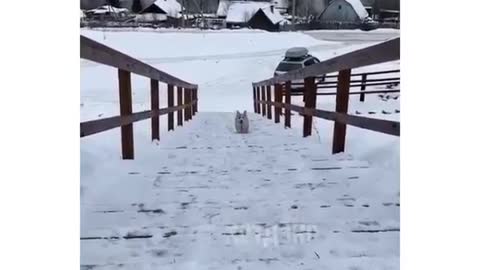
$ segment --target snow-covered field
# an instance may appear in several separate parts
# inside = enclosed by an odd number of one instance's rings
[[[371,40],[353,44],[318,39],[306,34],[292,32],[272,33],[257,31],[183,32],[129,31],[109,31],[105,32],[82,30],[82,34],[142,60],[177,77],[199,85],[199,112],[230,112],[237,110],[253,111],[251,83],[271,77],[285,50],[294,46],[305,46],[321,60],[374,44]],[[178,156],[185,160],[175,163],[175,150],[162,155],[162,148],[174,146],[185,141],[196,142],[195,135],[175,137],[175,133],[165,133],[165,117],[161,117],[161,142],[149,142],[150,122],[146,121],[134,123],[136,161],[120,161],[120,133],[118,129],[81,139],[82,237],[94,236],[97,218],[107,218],[103,226],[115,225],[115,214],[92,217],[92,211],[107,211],[118,206],[128,213],[133,212],[131,203],[138,203],[139,198],[156,194],[144,194],[163,166],[182,171],[195,171],[195,164],[184,164],[188,157]],[[270,264],[244,264],[249,269],[281,269],[354,269],[398,269],[398,232],[380,236],[373,235],[362,238],[352,235],[344,238],[320,234],[320,238],[339,247],[331,252],[322,248],[318,266],[313,249],[317,244],[311,243],[301,248],[292,247],[282,251],[289,263],[285,265],[269,257],[272,253],[258,246],[244,246],[245,258],[252,258],[254,253],[262,253]],[[375,168],[372,175],[364,175],[363,185],[355,184],[359,189],[351,190],[345,181],[345,195],[341,189],[336,189],[333,197],[324,198],[320,194],[318,200],[336,200],[335,196],[353,195],[358,202],[365,200],[377,203],[397,204],[399,187],[399,138],[348,126],[347,135],[346,155]],[[119,114],[117,73],[115,69],[81,60],[81,121],[96,119]],[[292,118],[293,129],[287,132],[281,126],[270,123],[271,129],[262,130],[262,140],[246,137],[243,143],[249,142],[254,145],[284,143],[285,136],[291,136],[292,141],[318,145],[315,154],[329,156],[333,131],[333,123],[318,119],[314,121],[315,135],[306,140],[301,138],[302,118],[296,115]],[[138,248],[137,268],[149,269],[160,265],[141,265],[145,252],[162,252],[164,240],[141,243],[129,242],[115,253],[116,242],[106,242],[101,250],[88,247],[93,244],[82,241],[82,264],[113,264],[130,249]],[[399,224],[398,207],[372,208],[368,211],[338,212],[332,207],[327,216],[332,219],[324,224],[315,219],[316,210],[309,210],[310,224],[318,227],[314,230],[333,229],[330,225],[348,221],[345,216],[351,215],[351,221],[368,223],[370,218],[377,218],[379,222],[375,228],[397,228]],[[364,103],[359,102],[357,96],[351,98],[349,112],[395,120],[399,120],[399,113],[381,114],[382,110],[393,112],[400,109],[400,99],[384,101],[374,95],[369,95]],[[134,111],[149,109],[149,79],[133,75],[132,79]],[[211,121],[209,114],[202,114],[183,128],[196,127],[198,132],[211,139],[218,133],[216,145],[221,148],[228,145],[228,128],[200,130],[202,125],[194,121]],[[134,215],[124,219],[118,219],[120,228],[101,230],[102,234],[115,232],[113,236],[125,234],[148,225],[155,219],[141,218],[136,221]],[[229,161],[236,151],[221,151],[217,154],[220,159],[219,167],[236,167]],[[335,98],[319,96],[316,108],[334,110]],[[187,220],[192,214],[175,215],[175,224],[195,222],[202,226],[205,219]],[[399,68],[399,61],[375,66],[365,67],[359,70],[379,70]],[[179,251],[192,236],[187,230],[178,245],[172,242],[171,250]],[[201,183],[219,188],[227,183],[220,176]],[[257,159],[245,156],[246,167],[260,167]],[[161,84],[161,107],[166,106],[166,86]],[[169,196],[144,207],[157,207],[169,199],[181,201]],[[196,243],[187,258],[195,257],[195,252],[205,255]],[[176,269],[200,269],[183,261]],[[287,178],[280,181],[293,186],[299,179]],[[264,134],[278,134],[278,140],[268,141]],[[198,197],[205,196],[215,198],[221,194],[194,193]],[[223,254],[223,264],[238,257]],[[292,262],[310,255],[303,266]],[[257,192],[247,188],[234,197]],[[299,215],[287,217],[293,222],[308,216]],[[167,257],[174,261],[182,258],[168,253]],[[208,207],[209,201],[205,200],[196,206]],[[152,233],[167,233],[157,227]],[[182,179],[191,185],[196,179]],[[212,158],[210,153],[205,153],[204,159]],[[212,238],[208,238],[210,244],[218,243]],[[202,232],[211,232],[212,228],[204,230],[199,227]],[[301,103],[300,99],[294,98],[294,103]],[[167,218],[159,223],[169,224]],[[257,123],[268,121],[256,118]],[[342,228],[353,229],[344,223]],[[138,185],[132,185],[130,181],[138,181]],[[277,221],[272,215],[271,225]],[[241,143],[235,139],[230,142],[236,144]],[[279,158],[284,162],[288,155]],[[245,222],[255,222],[247,217]],[[222,198],[216,198],[216,202],[222,202]],[[306,203],[306,209],[314,207]],[[221,213],[229,212],[222,208]],[[285,189],[286,194],[293,191]],[[278,201],[281,205],[287,201]],[[249,197],[242,197],[247,202]],[[306,155],[314,155],[307,151]],[[222,265],[214,265],[222,269]],[[367,114],[373,111],[377,114]],[[220,181],[216,187],[215,181]]]

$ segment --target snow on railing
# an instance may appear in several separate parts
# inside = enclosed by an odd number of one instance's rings
[[[168,114],[168,130],[174,130],[174,112],[177,112],[177,125],[183,126],[183,115],[186,121],[191,120],[198,110],[198,86],[182,80],[170,75],[136,59],[86,37],[80,35],[80,43],[81,47],[80,58],[118,68],[120,108],[120,116],[118,116],[90,121],[80,123],[80,137],[83,137],[102,132],[115,128],[121,127],[121,131],[122,153],[123,159],[134,159],[133,123],[139,121],[147,119],[151,119],[152,134],[152,140],[160,140],[160,115]],[[151,110],[133,113],[132,110],[132,100],[131,73],[143,76],[150,79],[151,91]],[[159,109],[159,82],[167,83],[167,99],[168,107]],[[177,106],[174,105],[174,88],[177,87]]]
[[[400,77],[388,78],[390,80],[372,80],[368,84],[367,75],[377,74],[380,72],[362,73],[362,81],[351,81],[351,77],[360,75],[351,73],[352,69],[396,60],[400,59],[400,38],[395,38],[382,43],[355,51],[300,69],[296,70],[262,81],[253,83],[253,99],[254,111],[270,119],[272,118],[272,105],[274,109],[274,123],[280,123],[280,115],[284,109],[285,127],[291,127],[290,115],[292,110],[304,115],[303,137],[310,136],[312,131],[312,116],[324,119],[334,121],[334,131],[332,152],[337,153],[345,151],[346,124],[365,129],[392,135],[400,136],[400,122],[356,116],[347,114],[350,94],[359,94],[362,102],[365,94],[372,94],[379,91],[365,91],[365,87],[369,85],[390,84],[397,87],[400,82]],[[336,95],[336,108],[335,112],[316,109],[316,95]],[[304,80],[300,91],[304,98],[304,106],[291,105],[292,80]],[[333,86],[327,85],[323,87],[318,81],[319,76],[323,78],[337,78]],[[336,87],[336,93],[317,93],[317,88],[331,88]],[[350,87],[361,87],[360,92],[350,92]],[[271,100],[271,86],[274,86],[274,101]],[[384,90],[381,92],[400,92],[399,88],[391,90]],[[338,72],[338,75],[323,76],[327,73]],[[384,71],[380,73],[399,72],[397,69],[393,71]],[[351,86],[352,82],[361,84]],[[283,103],[283,96],[286,97]]]

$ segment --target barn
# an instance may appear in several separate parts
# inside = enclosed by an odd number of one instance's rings
[[[333,0],[328,6],[320,15],[319,20],[322,23],[347,23],[354,24],[359,23],[369,16],[367,11],[360,0]]]
[[[259,9],[252,17],[248,22],[248,26],[254,29],[261,29],[269,31],[279,31],[281,25],[287,22],[285,18],[280,14],[279,10],[275,9],[273,5],[267,6]]]
[[[229,4],[226,16],[226,22],[227,28],[243,27],[247,27],[250,20],[255,14],[258,10],[271,5],[269,2],[264,2],[242,1],[234,1]]]

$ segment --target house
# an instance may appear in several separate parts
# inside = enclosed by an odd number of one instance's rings
[[[242,1],[232,1],[228,6],[226,17],[226,22],[227,28],[244,27],[248,26],[248,23],[258,10],[266,7],[270,7],[270,2],[264,2]]]
[[[226,0],[219,0],[218,8],[217,9],[217,13],[216,13],[219,18],[226,18],[227,16],[228,11],[231,5],[238,5],[238,3],[249,5],[257,6],[260,5],[260,6],[273,5],[275,9],[279,11],[280,14],[283,14],[287,12],[289,5],[289,1],[287,0],[279,0],[251,1],[246,1],[236,0],[232,1]]]
[[[173,18],[180,18],[181,16],[182,6],[175,0],[157,0],[150,5],[143,9],[138,13],[142,14],[151,13],[160,14],[164,14],[168,17]]]
[[[322,23],[334,23],[355,24],[360,23],[369,16],[368,12],[363,5],[360,0],[333,0],[321,14],[319,17],[319,21]]]
[[[288,22],[273,5],[271,5],[259,9],[251,18],[248,22],[248,26],[255,29],[261,29],[269,31],[280,31],[280,25],[284,24]]]
[[[101,20],[115,20],[119,19],[126,18],[129,13],[130,13],[128,9],[124,8],[117,8],[109,5],[105,5],[97,8],[88,10],[84,12],[85,16],[83,19],[88,18],[88,19]]]

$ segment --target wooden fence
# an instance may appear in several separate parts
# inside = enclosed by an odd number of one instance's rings
[[[400,136],[400,122],[356,116],[347,114],[348,110],[349,96],[353,94],[370,94],[376,91],[370,91],[350,92],[350,87],[354,86],[365,89],[362,85],[367,86],[366,77],[374,73],[361,73],[362,81],[350,79],[360,74],[351,74],[351,70],[355,68],[397,60],[400,56],[400,37],[385,42],[336,57],[317,64],[293,71],[262,81],[253,83],[253,96],[254,112],[264,115],[267,110],[267,118],[271,119],[271,107],[274,106],[274,123],[280,123],[280,115],[284,109],[285,127],[291,127],[290,112],[295,111],[303,115],[304,119],[303,132],[304,137],[310,136],[312,131],[312,116],[336,122],[334,123],[332,154],[345,151],[346,129],[347,125],[392,135]],[[322,83],[317,83],[318,77],[335,72],[339,74],[326,76],[326,78],[335,78],[333,85],[327,86],[336,88],[336,93],[326,93],[326,95],[336,95],[336,108],[335,112],[316,109],[316,103],[317,95],[323,95],[318,93],[316,89],[322,89]],[[304,107],[291,104],[292,80],[303,80],[303,89],[301,93],[304,98]],[[274,101],[271,100],[272,85],[274,93]],[[390,90],[378,90],[383,93]],[[392,71],[382,73],[394,73]],[[393,82],[399,82],[399,78]],[[286,97],[283,103],[283,96]],[[384,83],[386,81],[378,81]]]
[[[147,119],[151,119],[151,134],[152,140],[160,140],[160,120],[159,116],[168,114],[168,130],[174,130],[174,113],[177,112],[177,123],[179,126],[183,125],[183,118],[187,121],[191,120],[197,111],[198,97],[198,86],[184,81],[120,52],[86,37],[80,35],[80,57],[95,62],[113,67],[118,69],[119,91],[119,98],[120,115],[112,117],[89,121],[80,123],[80,137],[84,137],[116,128],[121,127],[121,135],[122,155],[123,159],[134,159],[134,148],[133,123],[139,121]],[[143,76],[150,79],[151,95],[151,110],[132,113],[132,96],[131,73]],[[167,108],[159,108],[159,82],[167,84]],[[174,105],[174,89],[177,88],[177,101]]]

